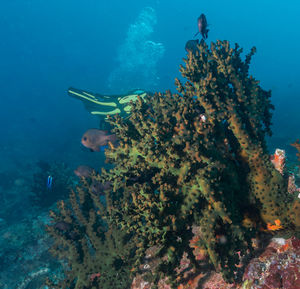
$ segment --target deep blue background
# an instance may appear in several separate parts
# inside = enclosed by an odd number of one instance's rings
[[[230,0],[204,1],[192,0],[188,1],[170,0],[161,1],[115,0],[105,1],[101,0],[54,0],[50,1],[34,0],[10,0],[0,4],[0,97],[1,101],[0,110],[1,129],[0,138],[0,170],[40,159],[50,160],[58,159],[76,163],[95,159],[94,155],[80,147],[80,139],[85,129],[98,126],[98,120],[89,115],[80,102],[69,97],[65,91],[71,86],[102,93],[108,93],[107,78],[116,65],[117,48],[124,42],[129,25],[134,22],[143,7],[150,6],[156,10],[158,20],[151,40],[163,43],[166,49],[165,55],[159,63],[160,90],[174,89],[174,78],[179,76],[178,68],[185,54],[184,48],[185,42],[197,32],[196,19],[201,13],[205,13],[210,24],[209,41],[220,39],[230,40],[232,44],[237,42],[248,52],[252,46],[257,46],[257,53],[252,60],[251,73],[260,80],[263,88],[273,90],[273,102],[276,106],[273,130],[276,138],[287,143],[300,137],[299,116],[300,107],[299,94],[300,39],[299,35],[300,19],[300,1],[254,0],[250,1]]]

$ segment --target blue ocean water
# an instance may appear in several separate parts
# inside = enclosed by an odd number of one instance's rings
[[[219,39],[237,43],[247,52],[254,46],[258,49],[252,61],[251,72],[260,81],[263,88],[272,90],[272,101],[275,106],[273,131],[274,135],[270,143],[271,148],[282,147],[292,154],[294,150],[288,145],[300,137],[300,99],[299,95],[300,39],[299,35],[300,19],[300,1],[257,0],[247,1],[230,0],[200,1],[161,0],[145,1],[129,0],[125,1],[117,0],[106,1],[94,0],[81,1],[75,0],[56,0],[50,1],[28,0],[2,1],[0,8],[0,89],[0,119],[1,123],[0,144],[0,230],[3,244],[11,240],[15,229],[8,230],[8,226],[17,226],[23,221],[28,227],[43,210],[37,212],[32,205],[29,196],[38,174],[37,163],[65,162],[72,172],[81,163],[100,168],[104,161],[103,153],[92,153],[80,144],[81,136],[89,128],[99,126],[99,120],[88,113],[80,102],[68,96],[67,89],[71,86],[100,93],[124,93],[129,90],[139,88],[151,91],[175,90],[174,78],[179,76],[178,68],[186,54],[184,47],[187,40],[192,39],[197,30],[197,17],[202,13],[206,14],[210,29],[207,43]],[[24,260],[13,255],[10,260],[4,259],[4,250],[0,256],[0,271],[5,271],[10,262],[15,266],[11,271],[17,270]],[[14,288],[12,281],[8,286],[0,273],[0,288]],[[22,267],[25,273],[31,270]],[[15,285],[22,281],[20,276]],[[16,248],[21,245],[16,241]]]

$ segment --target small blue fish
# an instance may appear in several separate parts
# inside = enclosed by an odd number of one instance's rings
[[[100,149],[101,152],[104,152],[107,147],[108,149],[108,145],[104,146],[101,146]]]
[[[47,179],[47,188],[50,189],[52,188],[53,178],[53,177],[49,175]]]

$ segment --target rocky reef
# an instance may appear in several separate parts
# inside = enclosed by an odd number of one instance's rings
[[[106,191],[104,200],[94,195],[89,188],[88,181],[82,188],[78,187],[78,194],[72,193],[68,204],[60,203],[59,212],[53,213],[53,225],[47,228],[57,241],[52,251],[61,258],[68,260],[66,284],[56,288],[101,288],[110,288],[112,280],[119,280],[118,288],[130,288],[122,280],[130,280],[136,274],[144,273],[143,280],[156,289],[162,279],[172,288],[186,285],[185,271],[178,269],[184,257],[188,259],[188,266],[196,272],[202,269],[204,258],[227,283],[241,282],[244,259],[254,252],[254,241],[260,232],[285,232],[291,235],[299,233],[300,223],[300,202],[296,192],[288,191],[288,175],[276,169],[270,158],[265,139],[270,133],[272,105],[270,101],[270,92],[262,89],[256,79],[248,73],[250,62],[255,51],[254,47],[242,60],[242,49],[237,45],[231,48],[228,41],[217,41],[209,46],[202,41],[196,54],[190,53],[180,71],[186,82],[176,79],[178,93],[157,93],[132,103],[132,112],[129,118],[124,119],[119,116],[108,119],[118,139],[118,145],[110,144],[105,153],[108,162],[114,167],[90,178],[103,183],[110,182],[113,188]],[[146,270],[145,261],[157,260],[153,270]]]

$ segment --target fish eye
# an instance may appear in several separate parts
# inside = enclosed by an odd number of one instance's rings
[[[87,139],[87,137],[83,137],[83,140],[86,141]]]

